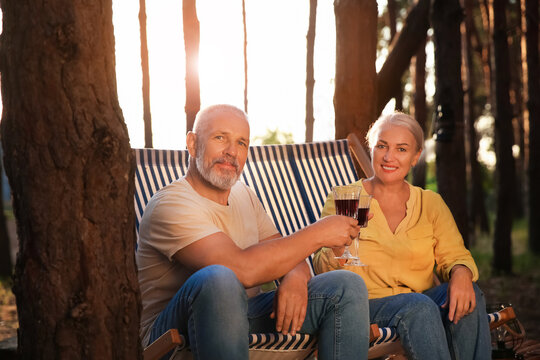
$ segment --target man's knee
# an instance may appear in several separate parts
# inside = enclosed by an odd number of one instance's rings
[[[210,265],[198,271],[192,275],[193,278],[200,288],[199,291],[199,295],[206,295],[211,296],[215,299],[222,299],[221,296],[231,297],[237,294],[240,295],[245,295],[245,289],[232,270],[222,265]]]
[[[353,272],[345,270],[337,270],[335,271],[331,271],[317,276],[321,282],[321,285],[330,290],[336,295],[342,298],[351,298],[357,300],[365,300],[367,304],[368,293],[363,278]]]

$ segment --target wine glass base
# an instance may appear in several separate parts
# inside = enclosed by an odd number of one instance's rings
[[[354,260],[359,260],[359,258],[351,255],[345,256],[347,255],[344,255],[340,256],[336,256],[333,258],[337,259]]]
[[[360,266],[358,267],[368,266],[367,264],[360,262],[362,261],[356,260],[351,260],[353,261],[349,261],[344,264],[346,266]]]

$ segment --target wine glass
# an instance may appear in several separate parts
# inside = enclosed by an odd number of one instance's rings
[[[332,191],[335,205],[336,215],[341,215],[351,217],[357,219],[358,202],[360,195],[361,190],[361,186],[349,185],[345,185],[343,186],[336,186],[332,187]],[[359,260],[358,257],[353,256],[350,252],[348,246],[345,246],[345,251],[340,257],[336,256],[336,259]]]
[[[367,227],[369,210],[372,197],[371,195],[360,195],[359,198],[356,218],[358,222],[359,227],[363,228]],[[355,249],[355,253],[357,254],[356,259],[351,260],[344,265],[357,266],[368,266],[361,261],[360,262],[359,255],[359,250],[360,232],[354,241],[353,241]]]

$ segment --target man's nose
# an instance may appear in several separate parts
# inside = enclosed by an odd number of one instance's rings
[[[237,145],[231,142],[229,142],[224,150],[224,153],[231,156],[236,157],[238,150]]]

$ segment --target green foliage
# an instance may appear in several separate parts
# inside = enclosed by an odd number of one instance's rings
[[[290,133],[281,131],[277,129],[272,130],[268,129],[267,130],[266,134],[262,136],[254,137],[254,143],[259,144],[265,145],[276,144],[290,144],[294,143],[293,133]]]
[[[540,256],[530,253],[528,249],[528,224],[526,219],[516,219],[513,224],[512,235],[512,249],[513,271],[516,276],[532,276],[540,285]],[[493,247],[493,234],[477,234],[476,242],[471,251],[479,270],[482,279],[487,279],[495,275],[492,273]],[[493,215],[490,214],[491,222],[491,227],[493,230]]]

